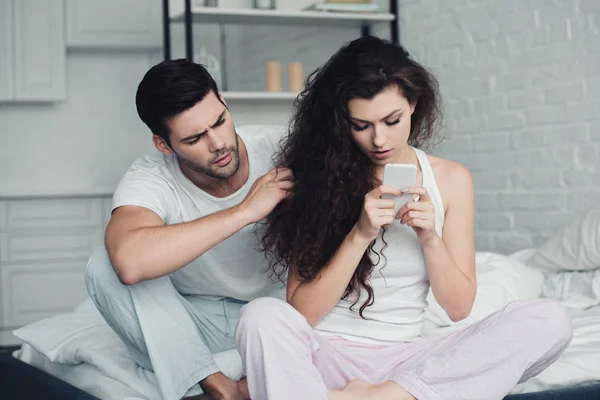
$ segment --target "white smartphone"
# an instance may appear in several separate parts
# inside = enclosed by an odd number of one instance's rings
[[[384,170],[383,185],[397,188],[398,190],[402,190],[404,188],[416,185],[417,167],[412,164],[386,164]],[[395,199],[394,214],[397,214],[400,208],[409,201],[413,199],[414,194],[405,194],[400,196],[384,195],[381,197],[384,198]]]

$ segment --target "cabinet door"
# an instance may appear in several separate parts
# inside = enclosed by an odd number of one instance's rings
[[[13,51],[14,57],[15,99],[26,101],[49,101],[65,99],[66,95],[65,72],[66,50],[64,38],[64,5],[62,0],[19,0],[13,2],[14,12],[14,46]]]
[[[162,8],[160,0],[67,0],[67,46],[72,47],[93,47],[126,48],[138,47],[147,48],[156,48],[162,46]]]
[[[84,271],[86,264],[86,259],[53,262],[40,262],[5,264],[0,267],[0,295],[3,305],[3,315],[0,323],[3,327],[14,328],[62,313],[70,312],[87,297],[84,281]]]
[[[0,0],[0,101],[13,99],[14,95],[13,84],[14,86],[13,69],[13,26],[12,21],[13,15],[12,0]]]

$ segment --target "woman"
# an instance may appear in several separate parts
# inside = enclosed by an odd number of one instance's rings
[[[294,197],[279,206],[268,219],[262,245],[274,256],[273,271],[280,277],[287,275],[287,303],[273,299],[258,299],[243,307],[235,340],[246,366],[251,398],[258,400],[375,399],[502,399],[517,382],[533,377],[557,359],[571,340],[571,325],[564,308],[549,300],[517,301],[466,329],[439,337],[424,338],[420,336],[428,288],[453,321],[468,317],[476,295],[473,190],[470,172],[458,163],[425,154],[420,148],[435,137],[440,108],[436,80],[401,47],[369,36],[342,47],[324,66],[311,75],[299,101],[290,134],[279,155],[278,164],[292,169],[295,178]],[[405,188],[382,187],[384,166],[388,163],[412,164],[418,167],[417,186]],[[414,198],[393,215],[394,200],[380,198],[384,195],[397,195],[412,193]]]

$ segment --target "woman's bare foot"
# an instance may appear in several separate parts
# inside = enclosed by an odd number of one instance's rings
[[[358,400],[369,399],[365,396],[369,394],[367,391],[372,385],[366,382],[356,379],[350,381],[343,390],[339,391],[335,391],[331,390],[328,393],[328,400]]]
[[[351,380],[342,391],[329,391],[329,400],[368,400],[372,399],[383,400],[417,400],[400,386],[394,382],[388,381],[375,385],[356,379],[357,380]]]
[[[374,385],[368,383],[358,379],[354,379],[349,382],[343,390],[344,391],[349,393],[353,393],[360,396],[361,395],[365,395],[368,391],[368,390],[374,386]]]

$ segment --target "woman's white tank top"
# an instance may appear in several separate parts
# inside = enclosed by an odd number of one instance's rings
[[[367,297],[366,291],[362,290],[358,301],[351,311],[349,307],[357,297],[351,295],[349,299],[340,301],[332,310],[314,329],[327,336],[337,336],[354,341],[372,343],[384,343],[410,341],[417,339],[421,334],[424,312],[427,305],[426,298],[429,288],[429,282],[422,247],[413,229],[395,220],[392,226],[386,228],[385,233],[379,235],[373,248],[379,255],[372,252],[369,256],[375,265],[369,280],[374,291],[374,304],[366,308],[363,313],[366,319],[360,317],[358,310]],[[422,171],[423,185],[427,190],[435,209],[435,229],[441,238],[444,219],[444,209],[442,200],[426,153],[413,147]]]

